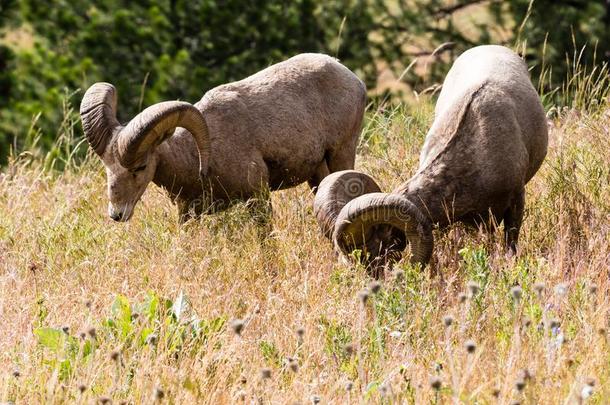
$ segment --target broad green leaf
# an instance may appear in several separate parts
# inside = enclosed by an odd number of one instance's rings
[[[63,348],[64,341],[66,334],[60,329],[44,327],[34,329],[33,333],[38,339],[39,344],[57,353]]]

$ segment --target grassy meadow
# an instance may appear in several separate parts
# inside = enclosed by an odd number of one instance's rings
[[[437,234],[432,266],[423,269],[411,267],[405,260],[395,265],[378,284],[363,269],[340,259],[320,233],[312,213],[313,196],[306,185],[273,194],[273,231],[264,241],[243,203],[228,211],[179,226],[175,207],[159,188],[151,184],[128,224],[117,224],[108,219],[105,174],[95,155],[58,173],[27,153],[13,159],[0,178],[0,402],[15,403],[337,403],[510,403],[533,404],[610,404],[610,107],[607,103],[608,82],[593,86],[580,77],[580,105],[574,96],[576,108],[549,108],[549,153],[541,169],[527,187],[526,214],[517,257],[506,255],[500,229],[492,236],[458,226]],[[431,101],[422,98],[412,106],[368,111],[356,168],[372,175],[387,192],[410,177],[416,168],[420,146],[433,117]]]

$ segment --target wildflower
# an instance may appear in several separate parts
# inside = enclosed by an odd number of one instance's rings
[[[470,294],[471,297],[477,294],[480,290],[480,286],[476,281],[472,281],[472,280],[467,283],[467,289],[469,290]]]
[[[538,296],[538,298],[541,298],[543,293],[544,293],[545,289],[546,288],[544,283],[540,282],[538,282],[533,285],[534,290]]]
[[[291,371],[295,373],[297,372],[299,367],[298,362],[297,360],[291,357],[288,357],[287,360],[288,367],[289,367]]]
[[[347,356],[351,356],[354,352],[354,348],[353,344],[349,343],[348,343],[344,345],[344,350]]]
[[[396,281],[402,281],[404,278],[404,271],[400,269],[396,269],[393,273],[393,275]]]
[[[467,352],[471,354],[476,350],[476,343],[472,340],[467,340],[464,345]]]
[[[370,291],[374,294],[376,294],[381,290],[382,284],[378,281],[373,281],[369,286]]]
[[[449,327],[454,323],[454,319],[453,316],[449,315],[445,315],[443,318],[443,322],[444,326],[448,328]]]
[[[271,377],[271,369],[267,368],[264,368],[260,370],[261,377],[263,380],[272,378]]]
[[[521,287],[517,285],[518,286],[513,286],[510,290],[511,295],[514,300],[516,301],[520,301],[522,297],[522,289]]]
[[[240,390],[235,393],[235,398],[239,401],[240,401],[244,402],[246,398],[246,393],[244,390]]]
[[[400,338],[402,334],[400,331],[393,331],[389,333],[389,336],[393,338]]]
[[[549,321],[549,327],[551,330],[555,330],[559,327],[561,323],[559,319],[555,318],[554,318]]]
[[[518,378],[516,382],[515,381],[515,386],[517,390],[517,391],[521,392],[525,388],[526,384],[525,380],[521,378]]]
[[[566,284],[565,283],[561,283],[555,286],[555,292],[558,296],[562,297],[566,295],[568,288]]]
[[[437,391],[441,389],[442,385],[442,380],[437,376],[435,376],[430,379],[430,384],[431,388]]]
[[[119,352],[115,350],[116,351],[112,351],[110,355],[111,360],[116,361],[119,359]]]
[[[468,297],[468,295],[466,293],[462,292],[458,295],[458,299],[459,303],[465,303],[467,301]]]
[[[369,298],[369,290],[365,288],[366,289],[364,289],[358,293],[358,297],[362,304],[365,305],[367,302]]]
[[[244,321],[240,319],[235,319],[231,322],[230,326],[233,331],[236,335],[241,336],[244,326]]]
[[[163,390],[159,387],[155,388],[154,396],[155,400],[159,401],[163,399],[165,396],[165,394]]]

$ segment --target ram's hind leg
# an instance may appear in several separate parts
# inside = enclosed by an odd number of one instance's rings
[[[504,224],[504,233],[506,246],[512,254],[516,254],[517,245],[524,212],[525,200],[525,191],[523,188],[514,198],[509,207],[504,214],[503,220]]]

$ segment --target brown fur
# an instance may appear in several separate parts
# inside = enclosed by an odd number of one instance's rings
[[[167,190],[172,199],[177,203],[183,221],[191,214],[197,215],[210,209],[224,209],[233,201],[265,195],[266,191],[291,187],[306,181],[314,188],[330,172],[353,168],[365,105],[366,91],[364,84],[349,70],[331,57],[319,54],[302,54],[272,66],[248,78],[212,89],[195,105],[203,114],[209,130],[211,149],[209,166],[202,186],[199,176],[199,158],[193,137],[184,129],[177,129],[172,136],[149,153],[144,169],[134,173],[116,164],[116,154],[113,147],[107,147],[102,159],[107,166],[111,217],[128,220],[137,201],[150,181]]]

